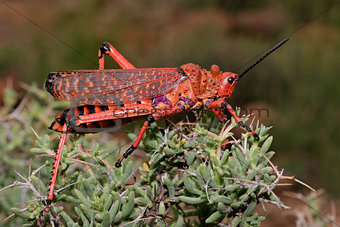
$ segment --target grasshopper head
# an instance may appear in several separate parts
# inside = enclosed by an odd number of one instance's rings
[[[234,88],[238,81],[238,75],[230,72],[225,72],[224,74],[223,72],[220,82],[218,93],[219,97],[225,97],[226,99],[230,99],[229,98],[233,92]]]

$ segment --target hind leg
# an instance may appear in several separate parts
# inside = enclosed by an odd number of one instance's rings
[[[37,221],[37,226],[40,226],[43,220],[44,215],[48,212],[52,203],[54,193],[55,185],[57,177],[58,171],[59,166],[62,155],[62,150],[66,140],[67,136],[67,124],[65,123],[63,127],[62,135],[58,146],[57,155],[56,155],[54,164],[52,172],[52,176],[50,182],[49,191],[48,196],[46,200],[46,204],[42,211],[40,213],[39,217]]]
[[[99,64],[99,70],[103,70],[104,68],[104,54],[109,54],[122,68],[123,69],[135,69],[135,67],[123,56],[109,43],[108,42],[104,42],[98,52]]]

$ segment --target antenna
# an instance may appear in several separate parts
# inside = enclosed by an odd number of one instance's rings
[[[270,50],[260,58],[253,64],[246,69],[240,74],[239,75],[238,80],[253,68],[262,61],[268,56],[280,47],[289,40],[289,39],[292,35],[293,34],[289,34],[288,36],[283,39]]]

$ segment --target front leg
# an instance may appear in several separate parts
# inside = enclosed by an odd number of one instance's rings
[[[217,100],[207,105],[209,109],[212,109],[215,114],[219,117],[219,119],[224,121],[225,120],[225,116],[223,112],[224,110],[228,110],[229,112],[238,124],[239,126],[243,128],[247,131],[253,134],[255,140],[259,140],[259,137],[257,133],[248,126],[244,124],[240,117],[238,116],[237,115],[235,111],[229,104],[222,100]],[[223,111],[220,111],[221,110]]]
[[[221,108],[212,108],[208,107],[213,103],[213,100],[211,99],[203,99],[202,102],[206,107],[210,108],[211,111],[219,118],[220,122],[224,123],[228,121],[228,119],[224,114]],[[213,105],[215,105],[214,103]]]

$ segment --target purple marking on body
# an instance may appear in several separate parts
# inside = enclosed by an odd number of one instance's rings
[[[185,107],[180,103],[177,105],[181,108]]]
[[[190,105],[191,106],[195,105],[194,104],[194,101],[191,100],[183,97],[181,97],[180,96],[179,101],[184,101],[185,103]]]
[[[170,101],[166,99],[166,101],[164,101],[164,103],[169,105],[170,108],[172,108],[172,105]]]
[[[155,106],[159,104],[160,102],[164,102],[166,99],[164,94],[163,96],[161,96],[154,98],[153,102],[153,106],[154,104]]]
[[[154,106],[156,106],[161,102],[162,102],[169,105],[170,108],[172,108],[172,106],[171,102],[167,99],[165,95],[164,95],[162,96],[161,96],[154,98],[153,103]]]
[[[186,102],[188,104],[191,106],[195,105],[194,104],[194,101],[193,101],[189,99],[187,99]]]
[[[212,102],[208,100],[205,104],[207,106],[209,106],[211,103]]]

